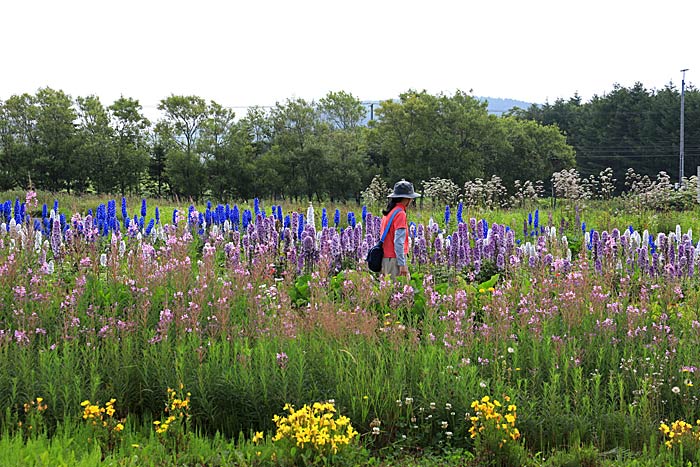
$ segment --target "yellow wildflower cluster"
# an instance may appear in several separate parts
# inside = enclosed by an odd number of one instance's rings
[[[96,426],[100,425],[113,431],[119,432],[124,429],[123,421],[118,421],[114,419],[115,410],[114,405],[117,399],[111,398],[103,407],[98,404],[93,404],[88,400],[82,401],[83,413],[82,418],[91,421],[92,425]]]
[[[18,421],[18,426],[26,435],[35,430],[41,430],[44,423],[43,414],[48,408],[47,404],[43,403],[44,399],[40,396],[35,399],[23,404],[24,414],[24,420]]]
[[[171,413],[176,412],[180,413],[181,418],[187,412],[189,408],[191,392],[187,392],[185,398],[179,398],[177,393],[174,389],[168,388],[168,399],[169,401],[168,408],[165,410]],[[180,389],[182,390],[182,385]]]
[[[156,432],[161,435],[167,433],[170,428],[176,423],[183,423],[189,416],[190,401],[191,393],[189,392],[183,395],[178,395],[178,393],[175,389],[167,388],[168,400],[166,403],[165,411],[169,416],[164,420],[157,420],[153,422]],[[183,386],[181,383],[180,389],[182,392]]]
[[[500,437],[499,447],[502,447],[509,439],[515,441],[520,438],[520,432],[515,426],[517,416],[515,404],[509,404],[505,407],[496,399],[492,400],[489,396],[485,396],[480,400],[476,400],[472,402],[471,407],[475,412],[470,418],[472,424],[469,432],[472,439],[476,438],[485,432],[498,433]],[[510,403],[510,398],[505,395],[505,402]]]
[[[324,403],[316,402],[311,406],[305,405],[297,411],[291,404],[285,404],[284,409],[289,415],[281,417],[276,414],[273,418],[277,428],[273,441],[288,440],[303,449],[307,448],[319,454],[337,454],[339,450],[348,445],[359,435],[352,426],[349,419],[345,416],[336,417],[336,409],[332,400]]]
[[[681,445],[685,442],[691,442],[697,445],[700,441],[700,420],[696,420],[697,430],[695,430],[693,425],[682,420],[677,420],[672,423],[670,427],[665,423],[661,423],[659,429],[663,434],[666,439],[665,443],[666,447],[670,449],[675,445]]]
[[[29,402],[24,404],[24,413],[28,413],[31,411],[43,412],[48,408],[46,404],[43,404],[44,399],[41,397],[37,397],[35,402],[33,399]]]
[[[165,421],[156,420],[153,423],[155,426],[156,433],[161,434],[163,434],[167,432],[170,426],[176,419],[176,417],[171,415],[167,417]]]

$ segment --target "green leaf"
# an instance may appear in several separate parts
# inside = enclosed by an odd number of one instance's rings
[[[495,274],[488,280],[479,284],[476,289],[487,289],[495,286],[498,281],[500,277],[500,275],[499,274]]]

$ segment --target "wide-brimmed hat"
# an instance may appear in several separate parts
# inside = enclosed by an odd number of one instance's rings
[[[394,190],[392,194],[388,195],[388,198],[416,198],[422,196],[414,192],[413,184],[405,180],[401,180],[394,185]]]

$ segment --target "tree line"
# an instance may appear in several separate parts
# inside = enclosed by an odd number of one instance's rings
[[[626,169],[632,168],[639,174],[653,177],[661,171],[668,173],[673,181],[678,181],[680,158],[680,127],[681,91],[670,83],[660,90],[646,89],[642,83],[636,83],[629,88],[615,84],[612,91],[600,96],[596,95],[589,101],[584,103],[579,95],[538,106],[534,105],[526,109],[512,109],[508,114],[514,117],[537,122],[543,125],[556,125],[566,135],[567,141],[575,150],[577,168],[583,177],[597,174],[607,167],[611,167],[617,178],[618,190],[622,189]],[[692,86],[685,89],[684,171],[686,178],[696,174],[700,163],[700,91]]]
[[[238,119],[233,110],[198,96],[169,95],[157,106],[163,116],[156,122],[148,121],[137,99],[122,97],[106,107],[96,95],[73,98],[62,91],[43,87],[34,94],[13,95],[0,103],[0,191],[31,185],[35,188],[56,191],[175,196],[199,199],[205,196],[223,201],[257,197],[343,200],[356,199],[377,173],[389,181],[405,178],[417,183],[434,178],[450,179],[460,186],[470,180],[498,175],[509,189],[518,180],[548,180],[553,172],[573,167],[592,172],[612,163],[655,174],[662,165],[652,158],[641,159],[626,150],[633,148],[649,151],[648,143],[668,142],[663,151],[671,152],[679,92],[670,87],[658,92],[616,86],[613,92],[583,105],[578,98],[512,111],[500,118],[487,112],[487,104],[462,91],[436,95],[410,89],[394,100],[382,101],[367,124],[367,110],[360,100],[345,91],[331,92],[317,101],[291,98],[270,108],[252,107]],[[686,94],[686,132],[689,141],[700,141],[697,125],[698,93],[693,89]],[[686,145],[688,166],[700,155],[697,142]],[[607,162],[599,155],[612,155]]]

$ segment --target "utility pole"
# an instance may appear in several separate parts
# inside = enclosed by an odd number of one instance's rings
[[[679,187],[682,187],[683,183],[684,171],[684,95],[685,73],[689,69],[682,69],[681,72],[682,72],[681,95],[680,124],[680,150],[679,173]]]

